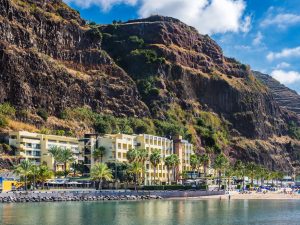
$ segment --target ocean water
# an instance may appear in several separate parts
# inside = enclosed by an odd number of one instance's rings
[[[66,202],[52,203],[8,204],[0,204],[0,224],[3,225],[102,225],[174,225],[178,224],[189,225],[269,225],[300,225],[300,200],[221,200],[216,199],[206,200],[192,200],[164,200],[142,201],[130,201],[92,202]]]

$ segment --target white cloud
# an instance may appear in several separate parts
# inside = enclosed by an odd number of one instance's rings
[[[80,7],[84,8],[88,8],[94,5],[95,6],[99,6],[103,11],[107,11],[110,10],[113,5],[122,4],[134,5],[136,4],[138,0],[62,0],[68,4],[73,3]]]
[[[262,44],[262,41],[264,37],[263,36],[261,32],[258,32],[252,43],[254,46],[257,46]]]
[[[264,27],[273,26],[271,25],[277,26],[280,28],[285,28],[292,25],[299,24],[300,24],[300,15],[294,14],[284,13],[280,13],[276,15],[271,15],[267,16],[267,18],[262,21],[260,25],[263,27]]]
[[[154,14],[173,17],[179,19],[185,23],[194,27],[197,28],[200,33],[207,34],[234,32],[248,32],[251,25],[251,16],[245,16],[246,2],[245,0],[63,0],[67,3],[73,3],[80,7],[87,8],[94,5],[98,6],[105,11],[109,10],[113,5],[120,4],[137,5],[138,9],[138,13],[140,17],[147,17]]]
[[[299,57],[300,55],[300,45],[299,47],[293,48],[288,48],[284,49],[280,52],[277,53],[271,52],[267,55],[267,59],[270,61],[272,61],[276,59],[286,58],[293,57]]]
[[[289,84],[291,84],[295,82],[300,81],[300,73],[295,71],[288,71],[278,70],[274,70],[271,74],[271,76],[280,82],[280,83],[288,85]]]
[[[246,6],[245,0],[174,0],[141,0],[142,4],[138,14],[142,17],[147,17],[153,14],[158,14],[177,18],[186,23],[197,28],[200,33],[207,34],[234,32],[246,32],[250,29],[251,19],[249,16],[243,17]]]
[[[290,67],[291,65],[289,63],[283,62],[281,63],[279,63],[276,67],[277,70],[281,69],[285,69]]]

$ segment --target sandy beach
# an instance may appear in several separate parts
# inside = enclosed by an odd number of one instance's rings
[[[295,199],[299,199],[300,201],[300,194],[294,193],[290,194],[286,194],[278,192],[274,192],[262,193],[251,192],[250,194],[241,194],[237,192],[230,192],[230,199],[233,200],[276,200]],[[207,196],[199,197],[202,199],[216,199],[227,200],[229,199],[229,195],[227,194],[225,195]]]

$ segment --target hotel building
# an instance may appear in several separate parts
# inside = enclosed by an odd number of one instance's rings
[[[191,170],[190,163],[190,155],[193,154],[193,145],[189,143],[180,136],[175,137],[174,140],[147,134],[134,135],[118,134],[111,134],[102,136],[95,134],[87,134],[82,140],[84,148],[83,151],[85,165],[90,169],[95,162],[92,156],[93,151],[101,146],[105,147],[106,151],[102,162],[128,162],[127,157],[127,152],[131,149],[147,149],[149,157],[153,151],[158,150],[161,152],[161,162],[156,169],[156,178],[162,182],[166,182],[168,179],[168,173],[167,168],[164,163],[164,159],[171,154],[177,154],[179,158],[180,162],[178,167],[177,174],[180,174],[181,172]],[[149,161],[146,161],[145,166],[146,170],[145,177],[145,183],[150,184],[154,176],[154,168]],[[170,172],[170,180],[172,180],[172,172]]]
[[[49,168],[53,169],[54,165],[54,159],[48,151],[51,147],[55,146],[66,149],[70,149],[73,153],[76,161],[82,160],[79,149],[79,142],[77,138],[63,136],[49,135],[34,133],[23,131],[19,131],[15,132],[9,132],[9,145],[16,147],[19,151],[18,155],[25,159],[29,160],[36,165],[39,165],[45,162]],[[63,170],[63,164],[57,164],[56,170],[59,171]]]

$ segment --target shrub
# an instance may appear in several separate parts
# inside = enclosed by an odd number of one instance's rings
[[[38,108],[37,115],[40,116],[44,121],[48,121],[47,120],[49,116],[49,115],[46,109],[40,108],[39,110]]]
[[[47,135],[51,134],[51,130],[47,128],[43,127],[42,127],[39,132],[42,134],[46,134]]]
[[[15,108],[8,103],[2,103],[4,104],[0,104],[0,114],[11,117],[14,117],[16,112]]]
[[[8,119],[4,116],[0,114],[0,127],[6,127],[8,124]]]
[[[144,62],[149,64],[152,63],[161,63],[165,60],[162,58],[158,58],[157,54],[154,50],[146,49],[137,49],[132,51],[131,51],[130,55],[134,57],[140,57]]]
[[[127,39],[133,44],[134,44],[135,48],[142,48],[144,45],[144,40],[136,36],[131,36]]]
[[[300,140],[300,126],[299,128],[295,122],[291,122],[289,125],[289,133],[291,137],[292,135],[292,137],[297,139]]]
[[[55,133],[55,135],[64,136],[65,135],[65,131],[63,130],[56,130]]]
[[[96,131],[97,132],[101,134],[106,134],[111,133],[112,129],[110,123],[106,121],[101,118],[99,119],[95,122],[94,127]]]
[[[87,35],[94,41],[100,40],[101,42],[102,38],[102,35],[100,31],[97,27],[92,27],[91,29],[87,31]]]

